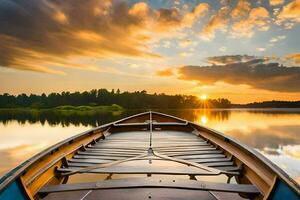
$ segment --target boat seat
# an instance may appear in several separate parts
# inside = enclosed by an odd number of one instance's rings
[[[39,195],[43,197],[47,200],[54,199],[80,199],[85,195],[87,196],[83,199],[100,199],[147,199],[149,198],[158,199],[154,197],[164,197],[160,199],[205,199],[209,200],[224,199],[231,197],[231,199],[243,199],[236,194],[245,194],[253,196],[257,196],[260,192],[255,185],[215,183],[192,180],[180,180],[148,178],[134,178],[109,180],[87,183],[52,185],[45,186],[39,190]]]

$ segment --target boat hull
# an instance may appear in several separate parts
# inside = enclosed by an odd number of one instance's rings
[[[147,198],[172,199],[184,199],[184,194],[189,190],[190,199],[215,199],[230,198],[237,199],[243,197],[253,199],[299,199],[299,185],[280,169],[259,153],[243,144],[218,132],[191,122],[161,113],[151,112],[146,112],[98,127],[65,140],[49,148],[25,162],[0,180],[0,199],[69,199],[81,199],[79,194],[88,195],[89,199],[97,199],[97,196],[117,199],[123,197],[134,199],[150,194]],[[106,177],[104,180],[90,183],[89,188],[83,189],[84,183],[72,183],[72,178],[80,175],[87,176],[87,174]],[[129,178],[126,183],[121,179],[123,186],[113,180],[115,176]],[[210,184],[211,180],[216,180],[223,177],[224,181]],[[136,176],[146,176],[146,179],[134,179]],[[187,177],[186,182],[181,182],[182,177]],[[203,181],[205,176],[209,182]],[[133,185],[138,181],[140,185]],[[105,188],[107,184],[112,186]],[[157,183],[155,177],[159,178]],[[168,182],[171,177],[172,181]],[[164,179],[167,175],[168,179]]]

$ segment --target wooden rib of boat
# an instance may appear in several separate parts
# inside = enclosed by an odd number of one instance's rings
[[[47,200],[58,199],[71,200],[122,199],[189,199],[193,200],[251,199],[268,199],[272,200],[287,199],[292,200],[300,198],[299,185],[281,170],[260,154],[242,144],[215,131],[185,120],[157,112],[146,112],[98,127],[65,140],[45,150],[22,164],[0,179],[0,199],[16,199],[20,200],[35,199],[43,199]]]

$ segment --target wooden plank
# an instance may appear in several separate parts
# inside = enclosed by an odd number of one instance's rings
[[[153,139],[156,143],[156,140],[160,141],[162,140],[178,142],[185,141],[191,141],[195,142],[195,141],[199,142],[198,141],[204,142],[206,141],[198,137],[193,138],[177,137],[155,137],[155,135],[153,135]],[[110,139],[109,137],[102,141],[132,141],[132,140],[136,141],[140,141],[145,142],[150,140],[148,139],[133,139],[135,138],[129,139]]]
[[[75,159],[70,159],[69,162],[77,163],[81,163],[96,164],[100,164],[109,163],[115,160],[109,160],[93,159],[91,158],[87,159],[77,158],[73,158]],[[151,158],[151,160],[160,160],[162,159],[156,158]],[[139,160],[147,160],[147,161],[150,159],[144,158],[142,159],[136,159]]]
[[[232,162],[217,162],[215,163],[206,163],[203,165],[210,167],[230,167],[228,166],[232,167],[234,163]],[[69,167],[85,167],[90,166],[95,164],[96,163],[84,162],[69,162]],[[104,163],[110,163],[108,162],[101,162]]]
[[[164,154],[172,157],[176,156],[177,157],[185,156],[196,155],[213,154],[217,154],[224,153],[220,150],[205,150],[207,151],[202,151],[192,152],[188,151],[180,153],[164,153]]]
[[[119,154],[115,154],[103,153],[99,152],[101,153],[95,152],[79,151],[78,150],[77,155],[85,155],[98,156],[117,157],[127,158],[128,157],[133,157],[137,155]],[[136,154],[138,155],[140,154]]]
[[[160,151],[168,151],[172,150],[175,151],[180,150],[184,151],[195,150],[199,150],[203,148],[213,147],[214,146],[208,144],[206,145],[200,145],[195,147],[185,146],[180,147],[176,146],[172,146],[160,147],[153,146],[152,148],[155,150]]]
[[[144,143],[148,143],[149,141],[149,139],[137,139],[131,138],[133,139],[123,139],[117,140],[118,139],[109,140],[105,139],[100,141],[96,143],[98,144],[109,143],[140,143],[140,142]],[[157,143],[162,143],[171,142],[176,144],[177,143],[184,143],[188,144],[193,143],[204,143],[207,141],[197,139],[189,140],[184,140],[176,139],[178,140],[170,139],[157,139],[153,138],[153,141]]]
[[[203,158],[218,158],[225,157],[225,155],[223,154],[218,153],[220,154],[210,154],[200,155],[196,155],[180,156],[174,156],[174,157],[186,160],[196,159]]]
[[[130,126],[128,127],[133,126],[138,126],[145,127],[149,127],[149,123],[141,122],[137,122],[135,123],[114,123],[113,126],[116,127],[125,127]]]
[[[209,163],[218,162],[222,162],[231,161],[231,158],[226,157],[216,158],[213,157],[209,158],[195,159],[191,159],[188,161],[199,163]]]
[[[227,162],[228,162],[232,159],[228,158],[204,158],[206,159],[188,160],[190,161],[201,164],[210,163]],[[96,164],[108,163],[112,161],[111,160],[107,160],[93,159],[89,159],[73,158],[74,159],[70,159],[69,162],[85,163]],[[152,160],[159,160],[161,159],[157,159],[153,158]],[[147,160],[149,159],[145,159],[143,160]],[[198,162],[195,162],[196,161]]]
[[[95,164],[92,163],[80,162],[69,162],[68,165],[70,167],[87,167]],[[108,162],[103,162],[106,163],[110,163]]]
[[[39,193],[42,194],[56,192],[74,191],[85,190],[96,190],[111,189],[146,188],[169,188],[180,189],[199,190],[212,191],[229,192],[249,194],[258,194],[260,193],[256,186],[248,184],[236,184],[216,183],[200,181],[192,180],[187,180],[179,179],[175,180],[169,179],[144,178],[143,178],[128,178],[126,179],[108,180],[96,182],[88,183],[71,184],[55,185],[51,185],[45,186],[40,189]]]
[[[99,156],[83,155],[74,155],[73,158],[85,158],[89,159],[90,158],[104,160],[119,160],[124,159],[124,157],[110,156],[111,157],[103,156]]]
[[[102,164],[111,162],[111,160],[107,160],[93,159],[82,159],[74,158],[67,161],[70,162],[83,163],[98,164]]]
[[[143,151],[147,151],[147,148],[135,148],[119,147],[112,147],[114,148],[105,147],[89,146],[88,148],[103,150],[117,150],[128,151],[139,152]]]
[[[133,151],[147,151],[148,147],[149,146],[143,147],[121,147],[116,145],[112,146],[99,146],[95,145],[93,146],[89,145],[88,148],[99,149],[104,150],[116,150]],[[182,146],[168,146],[160,147],[154,146],[153,149],[160,150],[175,150],[173,149],[180,150],[185,150],[203,148],[209,147],[213,147],[212,145],[208,144],[200,144],[202,145]]]
[[[135,140],[129,141],[130,140],[126,141],[113,141],[103,140],[102,142],[98,142],[97,145],[98,146],[100,146],[104,144],[117,144],[115,145],[123,144],[121,145],[126,144],[149,144],[149,141],[133,141]]]
[[[133,188],[126,189],[125,189],[103,190],[86,190],[83,192],[90,192],[83,198],[81,197],[83,196],[72,191],[70,192],[63,192],[51,193],[43,199],[46,200],[103,200],[122,200],[126,199],[131,200],[136,200],[157,199],[166,200],[170,199],[175,200],[183,199],[194,200],[217,200],[213,195],[206,191],[188,190],[168,188]],[[233,200],[235,199],[230,199]]]
[[[115,155],[138,155],[143,153],[147,151],[136,152],[116,151],[111,150],[111,151],[102,150],[96,149],[85,149],[87,150],[83,152],[95,153],[99,153]]]
[[[105,168],[99,168],[90,170],[86,172],[82,172],[82,173],[86,173],[115,174],[154,174],[175,175],[211,175],[211,172],[194,167],[190,167],[186,165],[174,166],[168,166],[152,165],[148,164],[150,165],[144,165],[140,166],[132,165],[123,166],[119,165],[114,166]],[[70,167],[68,168],[59,168],[56,170],[62,173],[73,172],[83,169],[80,167]]]
[[[143,144],[133,144],[135,145],[129,144],[124,145],[116,144],[104,144],[106,143],[99,145],[95,145],[95,147],[102,148],[117,148],[121,147],[135,149],[147,149],[149,147],[149,143],[145,144],[147,143]]]
[[[188,146],[192,145],[196,145],[207,144],[206,142],[180,142],[176,142],[165,140],[167,141],[153,141],[154,146],[163,146],[167,144],[167,146],[170,145],[175,146],[184,145]],[[102,146],[113,145],[111,146],[118,145],[124,146],[127,145],[131,146],[138,145],[149,145],[149,141],[145,142],[139,142],[141,141],[134,142],[136,141],[120,142],[106,142],[108,141],[100,143],[94,146]]]
[[[74,155],[73,158],[89,159],[93,159],[110,160],[117,160],[124,159],[123,157],[111,156],[110,157],[106,156],[99,156],[83,155]],[[223,154],[208,154],[204,155],[198,155],[188,156],[185,158],[180,157],[180,159],[191,160],[199,159],[212,158],[223,158],[226,156]]]
[[[82,199],[87,200],[86,198],[91,192],[91,190],[82,190],[78,191],[72,191],[66,192],[52,193],[47,195],[47,196],[41,199],[45,200],[84,200]]]
[[[210,195],[211,193],[216,199],[217,200],[245,200],[245,198],[241,197],[239,194],[235,193],[224,192],[210,191]],[[251,200],[251,196],[249,196],[250,198]]]
[[[168,150],[161,149],[163,150],[159,149],[155,149],[154,147],[154,150],[156,150],[162,153],[174,153],[189,152],[199,151],[212,150],[216,150],[217,148],[212,146],[208,147],[204,146],[204,147],[197,148],[193,148],[179,149],[175,148],[177,149],[166,149]]]
[[[78,151],[77,153],[80,155],[94,155],[113,156],[118,156],[129,157],[139,155],[142,153],[146,152],[147,151],[134,153],[130,152],[123,152],[109,151],[93,150],[89,149],[85,151]],[[214,148],[203,148],[203,149],[196,151],[181,151],[177,152],[175,151],[171,152],[161,151],[157,151],[166,155],[170,156],[174,156],[193,155],[212,154],[218,153],[222,153],[222,151],[218,150],[217,150]]]
[[[209,167],[222,167],[233,166],[234,165],[233,161],[228,161],[230,162],[222,162],[208,163],[207,163],[202,164]]]
[[[204,146],[211,146],[211,144],[204,142],[206,143],[201,143],[194,145],[172,145],[172,143],[170,143],[170,145],[160,146],[156,145],[158,146],[153,146],[153,147],[161,149],[168,148],[196,148]]]
[[[233,166],[231,167],[214,167],[220,170],[227,171],[238,171],[241,169],[239,167]]]

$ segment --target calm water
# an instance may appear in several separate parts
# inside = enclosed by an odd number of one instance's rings
[[[204,125],[222,132],[254,148],[262,153],[283,169],[300,184],[300,109],[281,109],[259,110],[239,110],[233,109],[231,110],[161,110],[160,112],[171,114]],[[113,121],[142,111],[135,110],[121,113],[114,113],[78,115],[74,115],[60,116],[54,113],[18,113],[0,112],[0,176],[30,157],[49,146],[73,135],[84,131],[92,127]]]

